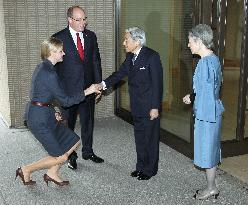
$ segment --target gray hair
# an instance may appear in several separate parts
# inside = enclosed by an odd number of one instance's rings
[[[130,33],[132,39],[137,42],[138,41],[139,41],[141,46],[144,46],[146,43],[146,38],[144,30],[140,29],[142,28],[136,27],[130,27],[132,28],[127,28],[125,31],[126,33]]]
[[[205,24],[199,24],[193,28],[189,31],[189,37],[192,37],[195,41],[197,40],[201,40],[202,42],[206,47],[210,49],[211,48],[214,46],[213,41],[213,32],[210,26]]]

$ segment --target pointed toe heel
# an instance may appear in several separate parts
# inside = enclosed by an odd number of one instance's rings
[[[45,182],[47,185],[48,187],[48,183],[49,181],[54,183],[59,186],[65,186],[69,185],[69,181],[65,181],[59,182],[50,177],[46,174],[44,174],[43,178]]]
[[[48,187],[48,183],[49,179],[47,174],[44,174],[43,177],[44,181],[47,185]]]
[[[216,200],[219,196],[219,191],[218,193],[214,195],[214,197]]]
[[[36,181],[30,180],[26,182],[24,178],[23,172],[20,166],[16,171],[16,173],[15,180],[16,180],[18,176],[19,176],[22,181],[24,185],[32,185],[36,184]]]
[[[194,193],[193,198],[195,198],[195,200],[198,193],[199,195],[199,190],[196,190],[195,195]]]

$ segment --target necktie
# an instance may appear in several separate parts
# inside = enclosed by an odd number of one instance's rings
[[[79,33],[76,33],[77,37],[77,46],[79,55],[81,60],[83,61],[84,59],[84,51],[81,41],[80,36],[79,38]]]
[[[133,66],[136,59],[137,55],[135,53],[132,58],[132,60]]]

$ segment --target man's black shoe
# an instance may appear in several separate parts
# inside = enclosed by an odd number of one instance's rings
[[[143,173],[140,175],[139,175],[137,179],[140,180],[148,180],[152,177],[147,175]]]
[[[83,159],[86,160],[91,160],[96,163],[102,163],[105,161],[103,159],[99,157],[94,154],[90,154],[92,155],[84,156],[83,155]]]
[[[136,170],[132,172],[131,175],[133,177],[137,177],[141,175],[142,173],[143,172],[139,171]]]
[[[70,158],[72,159],[68,159],[68,168],[73,169],[71,170],[76,170],[77,168],[76,158]]]

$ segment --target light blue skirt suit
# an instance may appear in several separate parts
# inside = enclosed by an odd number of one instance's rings
[[[195,70],[193,78],[193,88],[195,95],[194,106],[193,104],[195,120],[194,129],[194,164],[201,168],[211,168],[216,166],[221,160],[221,149],[220,145],[221,139],[221,128],[222,114],[224,110],[223,104],[219,98],[219,94],[220,88],[222,81],[222,74],[219,59],[216,55],[212,54],[213,55],[206,56],[200,59]]]

